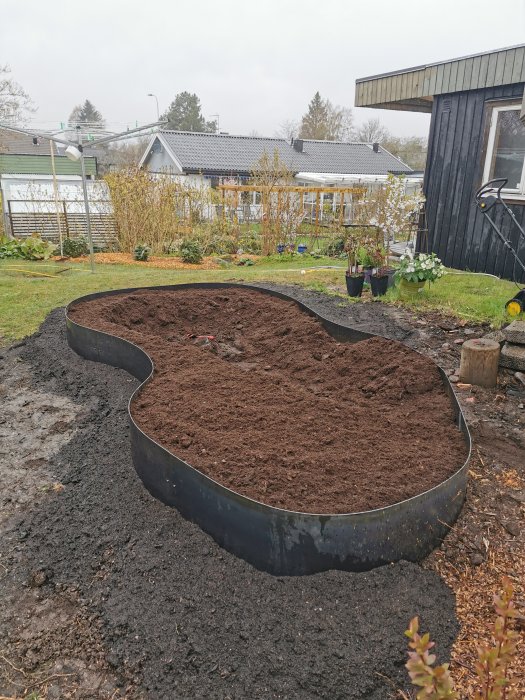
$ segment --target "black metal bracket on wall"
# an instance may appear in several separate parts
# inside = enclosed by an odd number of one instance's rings
[[[445,481],[422,494],[381,509],[347,514],[316,514],[290,511],[273,507],[239,494],[200,472],[145,434],[133,419],[131,406],[153,374],[153,361],[143,349],[122,338],[82,326],[69,318],[69,309],[85,301],[146,290],[180,292],[185,289],[244,289],[281,298],[296,304],[305,312],[319,320],[328,333],[341,342],[358,342],[374,335],[329,321],[303,303],[284,294],[256,286],[226,283],[196,283],[178,285],[124,289],[91,294],[71,302],[66,310],[67,339],[70,347],[82,357],[124,369],[142,382],[129,400],[128,411],[131,428],[131,442],[134,467],[149,492],[164,503],[177,508],[184,517],[196,523],[223,547],[258,568],[275,575],[306,575],[330,569],[360,571],[401,560],[420,561],[439,545],[458,516],[465,498],[471,443],[470,435],[456,397],[443,370],[439,370],[468,451],[467,461]]]

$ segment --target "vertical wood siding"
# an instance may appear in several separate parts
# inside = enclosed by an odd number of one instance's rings
[[[510,279],[514,274],[514,258],[501,243],[480,211],[474,206],[474,193],[482,183],[484,164],[485,143],[490,112],[486,102],[499,99],[522,98],[525,84],[518,84],[436,96],[433,105],[424,189],[427,200],[428,249],[437,253],[446,265],[458,269],[486,272]],[[510,234],[511,243],[519,252],[521,259],[525,261],[525,242],[508,216],[504,216],[502,210],[491,212],[504,234]],[[525,226],[525,201],[523,205],[511,205],[519,222]],[[516,269],[516,280],[525,281],[525,277]],[[427,247],[422,239],[418,245],[423,250]]]

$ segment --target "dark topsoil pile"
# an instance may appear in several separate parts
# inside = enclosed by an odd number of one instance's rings
[[[319,323],[290,302],[244,289],[214,290],[144,291],[87,302],[71,310],[71,317],[82,324],[126,338],[145,349],[155,361],[156,375],[133,404],[133,416],[144,431],[195,467],[234,490],[274,506],[299,511],[330,513],[352,512],[382,507],[418,494],[441,482],[462,465],[467,455],[461,434],[454,424],[452,409],[435,364],[396,341],[374,338],[354,344],[338,344]]]
[[[47,465],[65,487],[27,510],[0,539],[0,557],[5,569],[0,577],[0,588],[6,620],[0,607],[0,653],[18,668],[42,668],[45,679],[48,658],[64,660],[63,672],[70,672],[74,659],[82,659],[117,677],[122,693],[95,691],[87,680],[74,698],[96,699],[125,697],[129,700],[228,700],[386,700],[397,696],[396,688],[407,689],[405,629],[411,617],[418,614],[423,629],[432,631],[440,661],[445,661],[457,629],[453,595],[437,574],[405,562],[358,574],[334,571],[299,578],[271,577],[221,549],[207,534],[149,495],[135,474],[131,459],[126,413],[128,397],[137,384],[126,372],[82,359],[67,347],[63,309],[50,314],[40,331],[21,348],[5,351],[3,372],[10,373],[19,361],[31,374],[34,388],[69,398],[84,408],[75,425],[76,435]],[[23,603],[28,590],[38,591],[40,603],[56,613],[53,601],[63,588],[74,588],[91,622],[91,639],[73,627],[69,636],[77,642],[72,649],[69,637],[50,641]],[[336,300],[301,290],[296,292],[326,314],[351,324],[359,322],[365,331],[381,317],[385,333],[401,332],[379,305],[366,309],[357,304],[340,310]],[[64,690],[47,697],[71,698],[68,689],[76,677],[62,676],[48,682]],[[7,663],[0,667],[0,695],[21,695],[1,675],[14,673]],[[27,581],[35,581],[35,569],[46,582],[38,589],[27,589]],[[21,620],[28,628],[21,638]]]

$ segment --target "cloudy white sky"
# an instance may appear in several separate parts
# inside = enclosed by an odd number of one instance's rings
[[[89,4],[62,0],[0,0],[0,63],[10,64],[13,77],[26,89],[38,107],[32,123],[51,129],[67,118],[75,104],[90,98],[112,128],[149,122],[156,118],[155,100],[146,93],[156,93],[162,110],[183,90],[198,93],[205,117],[220,114],[220,130],[246,135],[252,131],[271,136],[285,119],[300,118],[316,90],[336,104],[353,107],[355,78],[489,50],[525,42],[525,0],[506,0],[505,4],[486,0],[268,0],[257,2],[249,0],[90,0]],[[427,134],[429,118],[425,115],[355,108],[354,117],[357,123],[377,115],[395,135]]]

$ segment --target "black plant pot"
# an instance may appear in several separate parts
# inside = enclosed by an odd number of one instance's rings
[[[364,274],[356,275],[350,275],[346,272],[346,283],[348,295],[352,297],[361,297],[362,293],[364,281]]]
[[[396,282],[395,278],[395,274],[396,270],[392,268],[393,269],[390,268],[386,270],[386,273],[388,277],[388,288],[390,288],[394,286]]]
[[[388,285],[388,275],[379,276],[371,276],[370,280],[372,295],[374,297],[385,295],[387,291]]]

